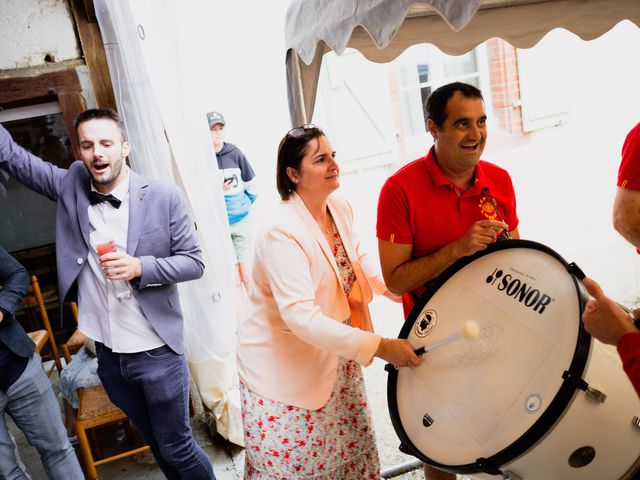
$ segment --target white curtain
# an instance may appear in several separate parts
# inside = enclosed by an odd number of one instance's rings
[[[243,446],[243,439],[237,374],[235,365],[236,309],[235,270],[224,201],[205,115],[207,111],[215,109],[210,80],[214,66],[203,57],[211,46],[212,22],[215,18],[214,3],[205,1],[176,2],[168,0],[95,0],[95,8],[104,42],[118,109],[124,120],[128,139],[132,145],[131,164],[134,170],[146,176],[178,184],[182,189],[193,212],[206,266],[204,278],[179,285],[185,321],[186,352],[191,373],[203,401],[215,415],[218,432],[234,443]]]

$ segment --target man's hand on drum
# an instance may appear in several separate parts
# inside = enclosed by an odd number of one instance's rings
[[[392,339],[382,338],[374,356],[381,358],[397,368],[401,367],[416,366],[420,363],[420,358],[414,353],[414,349],[411,343],[405,339]]]
[[[593,298],[588,301],[585,307],[582,317],[585,328],[591,335],[606,344],[616,345],[621,336],[628,333],[637,331],[632,322],[629,314],[621,307],[616,303],[607,297],[597,282],[589,278],[584,278],[583,283],[587,291]]]
[[[469,256],[479,251],[486,249],[488,245],[494,243],[498,234],[504,230],[508,230],[508,225],[502,221],[492,220],[481,220],[474,223],[468,231],[460,238],[455,242],[457,252],[459,257]]]

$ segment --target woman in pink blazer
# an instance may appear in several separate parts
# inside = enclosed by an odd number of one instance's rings
[[[379,479],[379,460],[360,365],[368,365],[378,356],[398,367],[416,365],[420,362],[408,340],[384,339],[373,333],[368,305],[372,297],[372,286],[377,293],[387,293],[378,271],[361,250],[353,229],[351,208],[346,201],[331,195],[339,186],[339,168],[328,140],[317,126],[306,125],[289,131],[280,143],[277,166],[277,188],[283,200],[262,227],[256,241],[251,300],[244,323],[240,326],[237,355],[246,445],[245,479]]]

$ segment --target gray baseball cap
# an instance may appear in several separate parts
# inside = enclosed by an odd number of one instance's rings
[[[214,111],[212,111],[207,113],[207,119],[209,127],[210,128],[216,124],[220,124],[225,125],[225,121],[224,117],[221,113]]]

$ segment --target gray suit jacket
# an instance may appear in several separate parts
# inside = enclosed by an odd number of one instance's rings
[[[29,358],[33,355],[35,345],[32,340],[28,337],[20,323],[15,319],[14,315],[22,300],[29,284],[29,276],[24,267],[0,246],[0,308],[3,312],[3,319],[0,323],[0,340],[7,348],[20,357]]]
[[[127,254],[141,258],[142,264],[142,276],[131,281],[134,295],[141,307],[144,314],[160,337],[177,353],[183,353],[183,320],[176,283],[202,277],[204,267],[192,220],[180,191],[176,186],[147,179],[130,170],[130,203],[127,244]],[[73,299],[76,290],[74,286],[79,274],[87,259],[89,248],[88,192],[90,188],[90,175],[81,161],[76,161],[67,169],[61,169],[33,155],[15,143],[5,128],[0,125],[0,167],[32,189],[57,202],[56,226],[57,264],[60,302]]]

